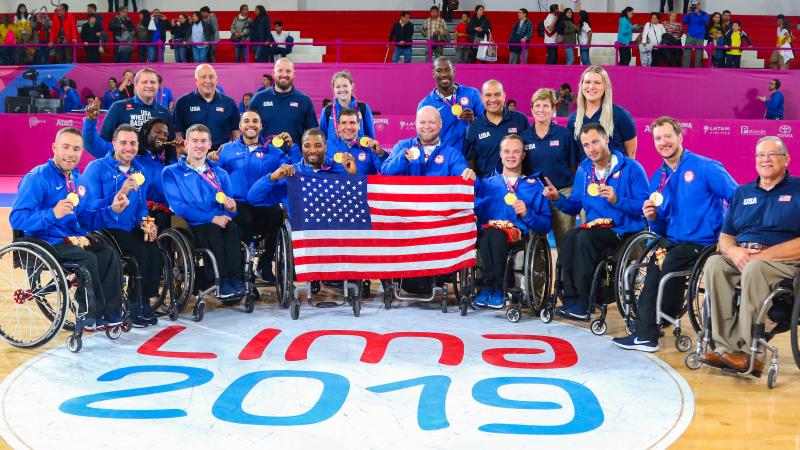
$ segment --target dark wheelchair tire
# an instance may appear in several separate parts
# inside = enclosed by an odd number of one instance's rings
[[[792,311],[790,324],[791,324],[790,332],[792,355],[797,366],[800,370],[800,330],[797,328],[800,328],[800,292],[795,292],[795,297]]]
[[[701,295],[705,296],[705,287],[701,285],[703,274],[703,268],[708,258],[716,252],[715,246],[710,246],[704,249],[693,266],[691,274],[688,281],[687,304],[687,309],[689,320],[694,331],[698,334],[702,329],[702,300],[698,297]],[[800,362],[797,366],[800,367]]]

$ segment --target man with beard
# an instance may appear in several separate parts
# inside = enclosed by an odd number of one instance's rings
[[[196,90],[179,98],[175,104],[174,121],[176,136],[183,138],[183,132],[190,126],[198,123],[203,124],[211,130],[212,140],[212,150],[216,150],[225,143],[238,138],[239,132],[239,113],[237,105],[233,99],[218,92],[217,88],[218,80],[217,73],[210,64],[199,64],[195,71]]]
[[[358,111],[347,107],[343,107],[338,117],[337,135],[328,137],[326,155],[337,162],[341,162],[347,153],[356,159],[357,174],[370,175],[379,174],[383,163],[389,154],[383,149],[378,141],[365,136],[358,138],[360,129]]]
[[[103,140],[110,142],[114,131],[120,125],[124,123],[131,125],[137,130],[146,122],[154,117],[158,117],[170,124],[172,123],[172,116],[169,110],[155,101],[159,84],[156,71],[150,68],[145,68],[138,71],[134,77],[134,97],[114,102],[110,108],[103,122],[100,134]]]

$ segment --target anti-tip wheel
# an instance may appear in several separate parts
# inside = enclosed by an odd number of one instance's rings
[[[245,299],[245,313],[251,313],[254,311],[255,301],[253,298],[249,297]]]
[[[199,322],[203,320],[204,314],[204,306],[203,304],[199,304],[194,307],[192,314],[192,317],[195,322]]]
[[[447,313],[448,311],[448,302],[446,298],[443,298],[441,301],[441,312],[443,313]]]
[[[702,364],[697,353],[696,352],[692,352],[687,354],[684,361],[687,368],[692,370],[696,370],[700,368]]]
[[[354,298],[353,309],[354,317],[360,317],[361,307],[361,302],[360,298],[356,298],[355,300]]]
[[[179,316],[179,312],[177,307],[173,307],[170,311],[169,314],[169,318],[171,321],[175,321],[177,320]]]
[[[675,341],[675,348],[681,352],[685,352],[689,351],[692,347],[692,341],[690,337],[682,335],[680,336],[676,336]]]
[[[546,307],[541,310],[539,314],[540,319],[546,324],[551,322],[553,319],[553,314],[551,310],[551,309]]]
[[[605,321],[600,319],[596,319],[591,322],[590,328],[593,334],[600,336],[605,334],[607,329],[607,325]]]
[[[71,335],[67,340],[66,343],[67,348],[73,353],[76,353],[80,351],[82,347],[82,340],[80,336]]]
[[[507,320],[513,323],[517,323],[520,319],[521,315],[519,310],[515,308],[511,308],[506,311],[506,316]]]
[[[299,318],[300,306],[300,305],[298,300],[294,300],[289,304],[290,315],[293,320],[297,320]]]

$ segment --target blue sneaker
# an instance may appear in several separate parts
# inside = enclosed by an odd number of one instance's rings
[[[94,332],[96,329],[96,320],[92,318],[84,318],[82,322],[84,329],[85,332]]]
[[[229,298],[235,296],[237,292],[235,288],[227,281],[221,281],[219,288],[219,298]]]
[[[245,295],[247,292],[247,288],[245,284],[242,280],[238,279],[235,279],[230,282],[237,295]]]
[[[588,312],[582,306],[577,303],[569,303],[571,304],[563,305],[555,311],[560,315],[565,317],[569,319],[578,320],[586,320],[589,316]]]
[[[487,304],[488,307],[494,309],[502,309],[505,305],[505,301],[502,289],[496,289],[491,291]]]
[[[107,326],[112,327],[120,325],[124,322],[123,321],[120,315],[116,314],[106,314],[105,317],[105,321],[107,322]]]
[[[612,343],[623,349],[647,352],[655,352],[659,351],[659,346],[657,341],[642,340],[635,336],[626,336],[624,337],[612,339]]]
[[[479,293],[473,300],[472,303],[474,307],[479,307],[483,308],[487,307],[489,300],[491,292],[490,292],[489,288],[483,288]]]

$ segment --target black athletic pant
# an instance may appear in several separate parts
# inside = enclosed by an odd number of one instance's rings
[[[665,4],[669,3],[668,4],[669,9],[667,10],[670,12],[674,11],[674,1],[672,0],[660,0],[660,13],[664,13],[665,11]]]
[[[259,264],[263,269],[264,265],[274,260],[277,237],[283,221],[283,211],[280,206],[264,207],[257,207],[241,202],[237,202],[237,215],[235,221],[241,230],[242,241],[248,244],[254,240],[256,234],[260,234],[264,236],[265,242],[265,251],[259,261]]]
[[[149,210],[149,217],[154,218],[154,222],[157,227],[159,233],[163,230],[171,228],[171,222],[172,214],[164,211],[155,209]]]
[[[619,65],[625,66],[629,66],[632,56],[632,49],[630,48],[619,48]]]
[[[86,301],[82,290],[78,290],[77,299],[80,314],[84,312],[88,305],[88,318],[93,319],[103,318],[105,316],[121,316],[121,304],[122,294],[120,262],[116,259],[114,251],[107,245],[100,243],[94,243],[86,247],[85,249],[68,243],[61,243],[54,246],[57,252],[56,258],[62,262],[74,262],[87,269],[91,277],[91,285],[85,288],[92,290],[94,301]]]
[[[553,65],[557,64],[558,54],[558,47],[554,45],[548,45],[546,48],[546,64]]]
[[[620,237],[611,229],[587,228],[574,228],[565,235],[559,249],[558,262],[561,267],[565,304],[577,303],[589,310],[589,297],[594,270],[598,264],[610,251],[614,251],[621,241]]]
[[[236,279],[243,280],[243,258],[241,250],[241,232],[236,222],[230,220],[224,229],[213,223],[209,223],[191,228],[193,234],[195,247],[209,249],[214,255],[218,266],[220,281],[224,281]],[[206,264],[204,272],[207,280],[212,281],[214,276],[211,264]]]
[[[141,229],[137,228],[129,232],[117,229],[106,229],[114,237],[124,257],[131,257],[136,261],[141,279],[141,292],[137,292],[135,282],[131,294],[131,311],[134,316],[142,315],[140,300],[145,301],[159,295],[158,291],[163,269],[163,257],[155,242],[144,242],[144,235]]]
[[[506,260],[509,246],[506,233],[496,228],[487,228],[479,238],[479,242],[478,249],[480,253],[481,261],[481,268],[484,286],[490,289],[496,289],[501,290],[503,286],[503,279],[505,272]]]
[[[656,264],[656,258],[652,258],[647,268],[643,289],[637,301],[638,313],[636,328],[636,335],[643,340],[657,341],[659,337],[659,331],[656,325],[656,303],[659,283],[663,274],[691,269],[702,251],[703,246],[689,243],[667,246],[667,252],[660,269]],[[662,300],[662,311],[675,318],[680,312],[684,299],[686,283],[686,277],[675,277],[666,284]]]

